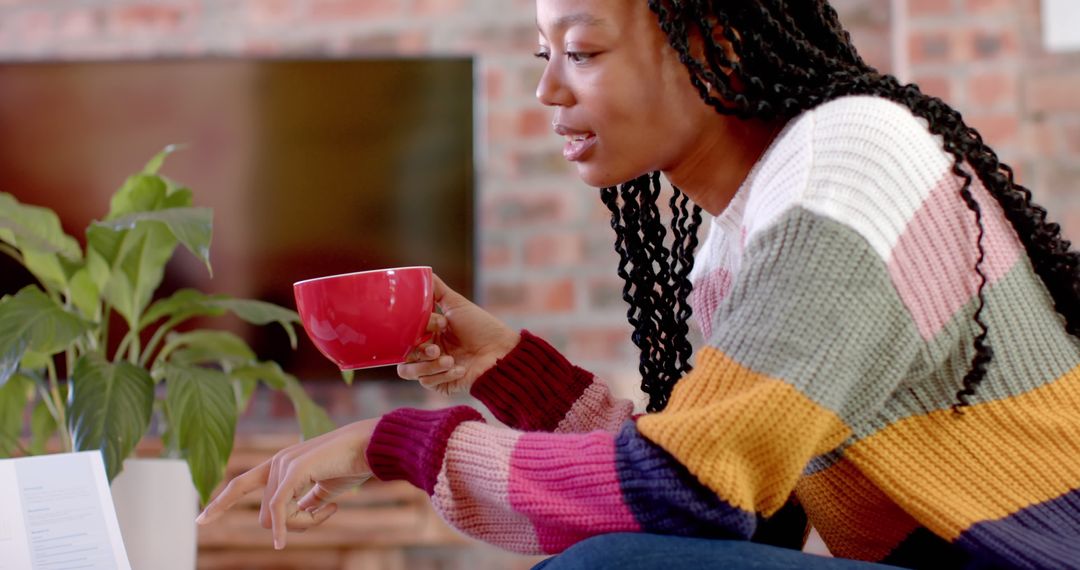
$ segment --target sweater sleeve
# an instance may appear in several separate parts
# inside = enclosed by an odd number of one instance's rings
[[[574,365],[543,339],[523,330],[521,340],[513,350],[477,379],[470,393],[483,403],[497,419],[512,428],[527,431],[564,432],[586,432],[596,430],[615,431],[633,413],[633,404],[628,400],[613,397],[606,383],[589,372]]]
[[[624,422],[617,432],[558,433],[524,432],[487,425],[454,410],[429,412],[401,411],[384,416],[368,450],[369,460],[379,478],[403,478],[425,486],[441,516],[465,533],[508,549],[530,553],[556,553],[589,536],[612,532],[639,532],[750,539],[762,519],[770,518],[786,503],[802,473],[815,458],[833,452],[852,434],[851,424],[879,409],[912,364],[921,342],[878,256],[860,236],[840,223],[795,207],[749,244],[742,273],[714,318],[713,335],[697,357],[694,370],[678,382],[666,410]]]

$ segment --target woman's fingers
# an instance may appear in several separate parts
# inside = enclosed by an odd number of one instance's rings
[[[409,380],[421,380],[421,384],[428,377],[441,374],[446,372],[454,367],[455,363],[454,358],[448,355],[444,355],[434,360],[407,364],[398,365],[398,373],[401,378]]]
[[[406,358],[406,363],[429,361],[439,357],[442,353],[441,349],[438,345],[430,343],[424,343],[413,349]]]
[[[303,532],[321,524],[331,516],[336,513],[338,509],[338,505],[334,503],[329,503],[319,508],[312,510],[307,510],[301,509],[291,513],[287,523],[287,530],[294,532]]]
[[[238,501],[241,497],[266,485],[271,465],[269,460],[233,479],[218,496],[203,511],[195,521],[199,524],[209,524],[218,518]]]
[[[418,379],[421,385],[429,389],[438,389],[442,386],[459,380],[463,377],[465,372],[464,367],[460,366],[452,366],[439,373],[423,376]],[[445,394],[448,391],[439,390]]]
[[[297,461],[287,467],[280,483],[274,491],[269,505],[269,509],[274,548],[279,550],[284,548],[286,544],[287,526],[289,520],[299,509],[295,499],[310,481],[306,470]]]
[[[428,325],[426,330],[433,333],[442,331],[447,325],[447,319],[442,313],[433,312],[430,316]]]

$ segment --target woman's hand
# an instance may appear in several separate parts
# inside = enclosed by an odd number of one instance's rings
[[[475,380],[514,348],[520,340],[520,335],[489,313],[445,285],[442,280],[434,275],[434,300],[441,313],[432,313],[429,330],[436,334],[431,342],[422,344],[411,352],[406,363],[398,365],[398,375],[403,379],[417,380],[426,388],[448,394],[452,392],[467,392]]]
[[[265,462],[232,480],[218,497],[209,504],[196,520],[200,525],[213,522],[245,495],[261,488],[263,495],[259,518],[262,526],[273,531],[275,549],[285,548],[287,530],[300,532],[320,524],[336,512],[337,506],[332,502],[337,496],[369,479],[372,475],[365,456],[367,447],[379,418],[372,418],[347,425],[307,441],[285,448]],[[315,485],[301,498],[300,496],[310,485]]]

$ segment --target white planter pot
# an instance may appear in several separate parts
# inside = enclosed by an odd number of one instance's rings
[[[133,570],[194,570],[196,566],[197,530],[194,520],[198,513],[198,494],[192,482],[186,461],[177,459],[127,459],[122,471],[110,485],[126,550]]]

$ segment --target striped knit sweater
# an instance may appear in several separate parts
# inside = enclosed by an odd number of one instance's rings
[[[518,346],[476,382],[472,391],[507,427],[489,425],[467,406],[438,411],[398,410],[382,418],[366,454],[380,479],[406,479],[427,491],[444,519],[471,536],[524,553],[556,553],[591,535],[623,531],[747,539],[794,495],[834,555],[910,566],[1080,568],[1080,343],[1064,331],[1063,322],[997,202],[978,184],[972,192],[984,211],[989,339],[995,358],[972,406],[959,418],[949,410],[973,352],[977,229],[940,140],[903,107],[872,97],[847,97],[821,106],[790,121],[752,171],[725,211],[715,219],[694,265],[692,303],[708,343],[696,353],[694,370],[677,383],[665,411],[634,417],[631,402],[613,399],[602,381],[571,365],[546,343],[526,333]]]

